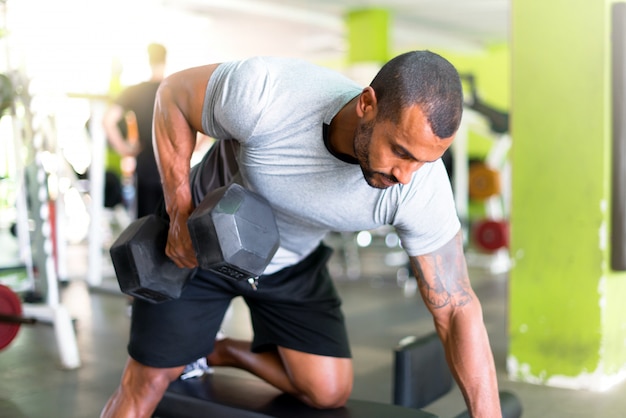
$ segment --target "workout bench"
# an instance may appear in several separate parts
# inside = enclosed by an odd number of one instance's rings
[[[395,418],[438,418],[434,415],[420,410],[392,405],[358,400],[349,400],[345,407],[328,410],[319,410],[311,408],[292,397],[283,393],[264,382],[256,379],[236,377],[217,373],[199,379],[179,380],[172,383],[155,411],[154,417],[163,418],[263,418],[267,417],[284,418]]]
[[[443,347],[437,335],[433,333],[420,338],[408,337],[402,340],[394,351],[393,390],[393,405],[360,400],[350,399],[345,407],[331,410],[318,410],[309,407],[292,397],[283,393],[261,380],[220,374],[206,375],[202,379],[179,380],[172,383],[155,411],[154,418],[195,418],[199,417],[236,418],[261,418],[265,417],[286,418],[438,418],[422,409],[452,390],[453,380],[445,359]],[[504,418],[520,418],[522,413],[522,407],[516,396],[507,392],[500,392],[500,399]],[[466,411],[459,414],[455,418],[470,418]]]
[[[393,404],[411,408],[423,408],[446,394],[452,389],[453,381],[452,375],[446,362],[444,349],[438,335],[434,332],[422,337],[408,337],[401,340],[394,352],[393,395]],[[500,391],[500,401],[503,418],[519,418],[522,414],[522,407],[517,397],[510,392]],[[463,411],[454,418],[469,418],[469,412]]]

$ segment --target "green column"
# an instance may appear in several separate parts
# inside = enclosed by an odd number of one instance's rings
[[[389,59],[389,12],[384,9],[374,8],[351,10],[345,17],[348,35],[348,42],[349,46],[348,59],[349,63],[373,62],[384,63]]]
[[[510,291],[508,372],[511,379],[555,386],[601,390],[626,377],[626,307],[626,274],[611,271],[609,265],[610,247],[611,151],[610,0],[512,0],[512,172],[511,254],[515,262],[510,277]]]

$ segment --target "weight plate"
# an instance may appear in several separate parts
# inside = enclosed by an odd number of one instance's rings
[[[502,248],[508,247],[509,241],[509,227],[507,221],[481,220],[474,227],[474,233],[475,241],[481,249],[491,252],[497,251]]]
[[[0,284],[0,314],[9,315],[16,315],[18,316],[22,314],[22,307],[20,299],[9,287]],[[8,346],[16,336],[20,328],[21,323],[16,323],[4,322],[0,320],[0,350],[1,350]]]
[[[472,200],[483,201],[493,196],[495,196],[501,193],[501,184],[499,172],[487,166],[483,163],[473,163],[469,169],[469,195]]]

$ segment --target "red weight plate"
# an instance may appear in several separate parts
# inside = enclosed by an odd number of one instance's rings
[[[474,229],[475,239],[480,248],[489,251],[495,251],[504,247],[508,247],[509,235],[508,223],[504,221],[483,220],[477,223]]]
[[[19,297],[8,287],[0,284],[0,314],[9,315],[22,315],[22,306]],[[0,350],[1,350],[8,346],[16,336],[19,330],[21,323],[16,323],[4,322],[0,321]]]

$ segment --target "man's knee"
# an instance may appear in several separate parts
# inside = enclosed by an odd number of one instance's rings
[[[121,387],[126,390],[130,390],[135,393],[141,393],[146,394],[151,392],[156,394],[160,394],[164,393],[170,383],[179,377],[184,367],[166,368],[156,368],[143,365],[131,358],[127,364],[122,377]]]
[[[327,409],[338,408],[344,406],[350,397],[352,390],[352,378],[345,378],[339,377],[331,378],[329,377],[325,379],[318,379],[313,382],[309,380],[304,384],[296,382],[294,383],[302,392],[307,403],[311,406],[320,409]]]
[[[114,418],[127,417],[150,417],[170,383],[178,377],[183,367],[167,369],[160,369],[144,366],[132,359],[129,359],[124,370],[120,384],[105,406],[101,414],[101,418],[116,417]]]

